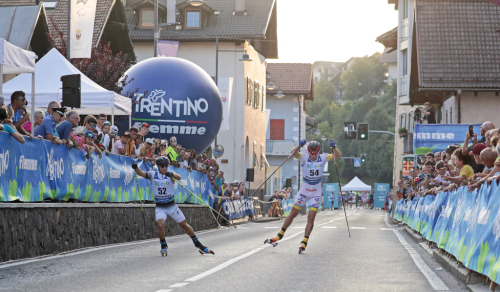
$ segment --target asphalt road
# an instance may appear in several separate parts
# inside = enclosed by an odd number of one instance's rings
[[[169,257],[160,257],[159,239],[97,248],[92,248],[60,255],[0,265],[0,291],[173,291],[385,291],[433,291],[438,290],[469,291],[446,271],[435,270],[440,267],[420,245],[412,242],[400,228],[390,224],[381,210],[349,209],[348,216],[352,238],[348,236],[343,210],[319,212],[306,251],[300,256],[298,251],[307,217],[297,217],[277,247],[263,244],[264,240],[273,236],[278,232],[282,222],[262,223],[251,223],[232,228],[227,228],[198,233],[201,242],[215,251],[216,255],[200,255],[187,235],[167,238]]]

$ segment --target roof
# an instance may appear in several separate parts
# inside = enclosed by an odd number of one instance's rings
[[[306,99],[314,100],[314,85],[312,64],[306,63],[268,63],[266,71],[271,78],[267,80],[273,82],[276,88],[275,90],[268,90],[268,92],[276,92],[280,90],[285,94],[302,94],[306,95]]]
[[[38,33],[37,37],[40,37],[45,44],[45,46],[48,46],[48,38],[46,34],[48,31],[46,17],[41,5],[35,5],[31,6],[4,6],[0,7],[0,37],[12,44],[25,50],[30,49],[30,45],[32,45],[32,39],[35,34],[35,30],[38,26]]]
[[[382,44],[386,47],[386,52],[389,53],[397,49],[398,31],[398,27],[395,28],[387,32],[376,38],[376,41]]]
[[[500,88],[500,44],[499,39],[500,7],[485,0],[456,0],[450,1],[418,0],[416,7],[416,44],[418,73],[417,77],[412,75],[412,79],[418,77],[418,87],[423,88],[451,88],[455,89],[472,88]]]
[[[224,39],[237,40],[264,39],[268,40],[264,46],[275,45],[276,56],[272,56],[277,58],[276,7],[276,0],[258,0],[246,1],[246,15],[240,15],[233,13],[235,9],[235,0],[208,0],[206,5],[216,13],[207,13],[207,17],[204,26],[199,29],[187,29],[169,30],[165,29],[161,30],[161,39],[175,40],[213,40],[217,37]],[[140,13],[137,12],[141,5],[147,5],[148,1],[144,0],[127,1],[126,14],[130,37],[134,41],[153,41],[153,29],[147,29],[139,27],[139,23]],[[181,15],[178,10],[186,7],[185,0],[176,0],[177,6],[176,21],[181,23]],[[160,23],[167,23],[165,13],[160,14]],[[158,0],[162,5],[167,6],[167,0]]]
[[[113,9],[119,2],[121,7],[121,0],[99,0],[97,2],[93,36],[92,46],[96,46],[102,37],[107,23]],[[53,9],[45,9],[48,19],[48,24],[51,34],[54,30],[54,27],[50,18],[53,18],[60,31],[64,32],[67,30],[68,8],[68,0],[59,0],[55,8]],[[4,2],[0,3],[0,6],[15,5],[21,6],[32,5],[36,5],[37,0],[7,0],[8,4]],[[132,45],[127,46],[127,40],[121,40],[121,47],[127,48]],[[63,38],[66,38],[66,34],[64,34]],[[125,19],[123,15],[123,23]],[[122,10],[122,14],[124,14],[123,9]]]

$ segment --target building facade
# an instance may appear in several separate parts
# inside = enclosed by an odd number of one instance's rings
[[[268,88],[267,105],[267,109],[269,116],[269,120],[266,127],[266,154],[269,166],[266,170],[266,177],[277,170],[273,177],[266,185],[266,194],[270,195],[276,190],[280,190],[287,186],[287,180],[293,191],[293,197],[297,192],[302,181],[298,160],[294,158],[290,159],[278,170],[279,167],[290,154],[291,150],[298,145],[299,139],[305,139],[306,131],[306,127],[314,126],[314,120],[306,117],[305,100],[314,100],[314,89],[313,68],[311,64],[297,63],[270,63],[267,67],[267,82],[272,82],[273,88]]]
[[[277,58],[277,13],[275,0],[246,1],[242,0],[211,0],[200,6],[193,6],[187,1],[159,0],[159,22],[169,28],[160,30],[160,40],[178,41],[178,47],[176,56],[193,62],[203,69],[216,80],[217,74],[219,78],[233,77],[232,94],[229,111],[229,130],[221,130],[217,137],[217,143],[223,146],[225,150],[223,156],[218,161],[221,169],[225,174],[226,181],[247,181],[247,169],[254,169],[254,181],[249,184],[250,193],[264,182],[267,165],[266,160],[266,68],[266,58]],[[127,0],[126,11],[130,35],[138,61],[154,57],[153,1],[143,0]],[[251,61],[240,61],[244,53],[248,54]],[[263,196],[265,191],[261,189],[256,195]]]

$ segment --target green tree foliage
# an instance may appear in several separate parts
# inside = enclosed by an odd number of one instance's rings
[[[332,139],[336,142],[344,157],[360,157],[361,153],[367,153],[367,161],[359,168],[354,168],[352,160],[342,159],[337,162],[338,170],[344,184],[355,176],[368,183],[374,182],[387,183],[392,180],[393,166],[394,136],[389,134],[370,133],[368,141],[344,140],[344,122],[363,122],[368,123],[371,130],[394,132],[396,111],[396,84],[378,87],[376,93],[366,92],[364,96],[348,101],[342,105],[335,102],[334,96],[323,92],[331,92],[331,83],[326,81],[317,83],[315,101],[307,101],[306,108],[307,114],[318,121],[318,129],[327,139],[324,143],[324,152],[330,151],[327,140]],[[371,71],[360,77],[371,75],[373,80],[384,80],[385,70],[378,70],[382,67],[370,65]],[[329,167],[330,178],[328,182],[337,182],[334,165],[330,162]],[[321,142],[321,138],[309,131],[306,139]],[[374,64],[373,56],[363,58],[364,62]]]
[[[342,74],[341,78],[344,89],[344,98],[347,100],[355,100],[360,98],[369,94],[375,94],[385,87],[384,79],[385,80],[384,74],[387,72],[387,66],[379,62],[381,55],[380,53],[375,53],[374,55],[356,59],[349,68]]]

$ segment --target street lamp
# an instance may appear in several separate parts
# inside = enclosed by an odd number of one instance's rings
[[[317,135],[321,135],[321,133],[318,128],[314,134]]]
[[[280,98],[282,98],[286,95],[283,95],[283,93],[280,89],[275,96],[275,97]]]
[[[267,86],[267,90],[268,90],[272,91],[276,89],[276,87],[275,87],[273,82],[271,81],[270,81]]]
[[[248,57],[250,56],[248,55],[246,50],[245,50],[242,58],[240,59],[238,60],[240,61],[245,62],[254,61]]]
[[[193,6],[198,7],[196,6],[200,6],[207,3],[205,2],[207,1],[199,0],[189,0],[187,3]]]
[[[323,135],[321,138],[322,142],[321,146],[322,145],[321,151],[322,149],[322,153],[324,153],[323,143],[327,138]]]

